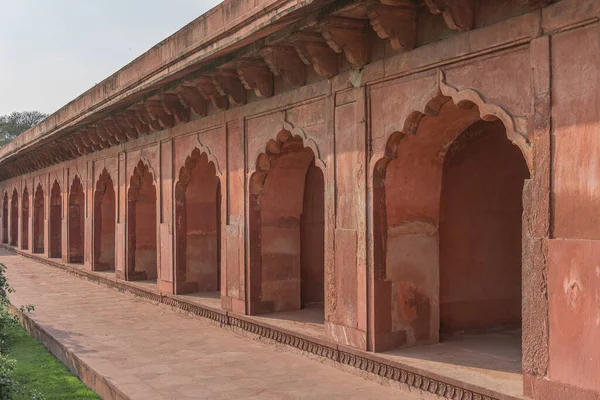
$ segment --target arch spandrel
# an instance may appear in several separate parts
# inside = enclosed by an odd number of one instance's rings
[[[146,171],[149,172],[154,184],[156,185],[156,176],[155,172],[152,168],[148,161],[143,159],[139,159],[139,161],[133,166],[129,175],[128,184],[127,189],[131,189],[136,182],[140,182],[142,178]]]
[[[385,146],[381,149],[375,149],[369,162],[371,174],[376,174],[386,167],[389,161],[395,159],[398,148],[404,136],[417,134],[421,122],[425,116],[437,116],[445,103],[451,100],[457,107],[469,109],[477,106],[481,120],[488,121],[500,120],[504,125],[507,138],[520,149],[531,172],[533,170],[531,144],[528,138],[528,123],[527,118],[520,116],[512,116],[499,105],[488,104],[477,91],[470,89],[459,90],[446,83],[444,72],[440,70],[438,74],[437,90],[429,91],[420,99],[418,108],[400,117],[400,126],[404,127],[399,131],[385,132]],[[371,178],[369,185],[373,184]]]
[[[106,171],[113,181],[116,181],[118,174],[118,162],[117,157],[111,157],[111,158],[100,160],[94,161],[94,175],[93,179],[94,185],[98,182],[102,173]]]
[[[194,143],[191,151],[187,151],[187,155],[175,159],[175,185],[181,182],[181,174],[184,169],[192,170],[190,169],[194,166],[189,163],[195,163],[202,155],[206,156],[208,163],[213,165],[215,170],[215,174],[219,180],[223,180],[223,173],[218,159],[211,147],[205,144],[200,140],[200,136],[198,135]]]
[[[326,164],[323,160],[320,150],[316,142],[311,138],[309,138],[303,130],[295,127],[285,120],[281,129],[275,138],[269,139],[263,148],[249,159],[250,161],[255,160],[253,164],[250,164],[247,176],[253,182],[261,177],[265,177],[269,170],[273,160],[278,157],[280,147],[287,142],[291,140],[301,140],[302,146],[311,150],[314,156],[315,165],[320,169],[324,175],[326,172]]]

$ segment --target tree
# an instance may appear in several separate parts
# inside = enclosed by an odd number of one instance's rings
[[[19,135],[32,127],[47,117],[47,115],[38,111],[24,111],[22,112],[12,112],[11,114],[0,116],[0,146],[4,145]]]

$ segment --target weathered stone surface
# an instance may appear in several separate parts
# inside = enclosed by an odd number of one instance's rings
[[[472,333],[511,327],[522,329],[524,395],[553,399],[565,393],[598,393],[598,345],[593,341],[599,310],[593,261],[600,226],[597,140],[600,69],[597,3],[588,0],[490,2],[427,0],[422,8],[407,0],[312,2],[227,0],[0,150],[1,242],[94,271],[113,271],[118,280],[144,280],[160,293],[217,296],[223,309],[243,315],[322,308],[317,324],[328,344],[380,351],[437,342],[462,331]]]

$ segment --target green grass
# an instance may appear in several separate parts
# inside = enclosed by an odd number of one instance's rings
[[[77,377],[73,376],[70,372],[62,363],[46,350],[42,344],[33,338],[20,326],[15,326],[9,349],[9,356],[17,360],[17,365],[14,377],[25,391],[36,390],[43,394],[46,400],[76,400],[101,399],[98,395],[86,387]],[[15,400],[29,400],[28,396],[19,395]]]

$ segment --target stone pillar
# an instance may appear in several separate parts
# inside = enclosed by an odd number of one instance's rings
[[[532,128],[530,132],[530,139],[533,143],[533,171],[530,179],[525,182],[523,194],[523,232],[522,281],[523,311],[522,309],[524,395],[533,396],[532,380],[536,377],[542,378],[546,376],[548,365],[548,306],[547,293],[539,288],[547,288],[547,273],[548,241],[550,229],[550,180],[551,158],[550,120],[551,114],[550,79],[550,37],[542,37],[532,41],[531,48],[532,77],[534,96]]]
[[[87,270],[91,271],[92,269],[94,249],[93,248],[93,214],[94,196],[93,198],[94,190],[94,163],[91,161],[86,161],[85,178],[83,178],[82,183],[84,191],[85,199],[84,205],[85,209],[83,210],[85,221],[85,225],[84,229],[85,235],[83,243],[84,243],[84,265]]]
[[[33,225],[34,217],[34,204],[36,186],[35,183],[35,178],[30,177],[28,187],[31,187],[29,197],[29,209],[28,232],[29,232],[28,239],[28,251],[32,254],[34,251],[33,247],[34,241],[34,223]]]
[[[367,349],[367,280],[366,257],[366,175],[367,168],[366,141],[365,88],[361,87],[337,93],[335,97],[335,183],[337,196],[335,203],[335,231],[334,268],[326,270],[326,296],[329,300],[326,305],[326,332],[331,339],[335,338],[342,344],[361,349]],[[327,257],[325,265],[330,265]]]
[[[227,155],[225,162],[224,181],[221,182],[222,199],[221,208],[221,220],[223,240],[221,244],[221,286],[222,308],[240,313],[246,313],[245,301],[246,297],[245,268],[245,206],[247,199],[244,183],[246,174],[245,167],[246,163],[245,144],[245,132],[243,120],[237,119],[226,123],[225,139]]]
[[[127,256],[126,252],[127,244],[126,227],[127,213],[127,201],[126,196],[127,188],[126,153],[122,152],[118,153],[117,176],[117,180],[114,182],[116,186],[117,219],[116,232],[116,258],[115,271],[117,279],[125,279],[125,273],[127,266]]]
[[[51,178],[50,174],[46,173],[39,179],[43,179],[44,183],[43,185],[44,191],[44,224],[43,222],[44,230],[44,256],[49,258],[50,252],[50,225],[49,227],[50,219],[50,210],[51,188]]]
[[[158,212],[157,216],[158,230],[158,244],[157,248],[159,268],[160,273],[157,281],[158,289],[163,292],[174,293],[174,257],[173,253],[174,239],[174,230],[173,226],[174,214],[173,187],[174,183],[173,162],[173,143],[172,138],[159,143],[158,155],[159,155],[158,169],[157,200]]]

